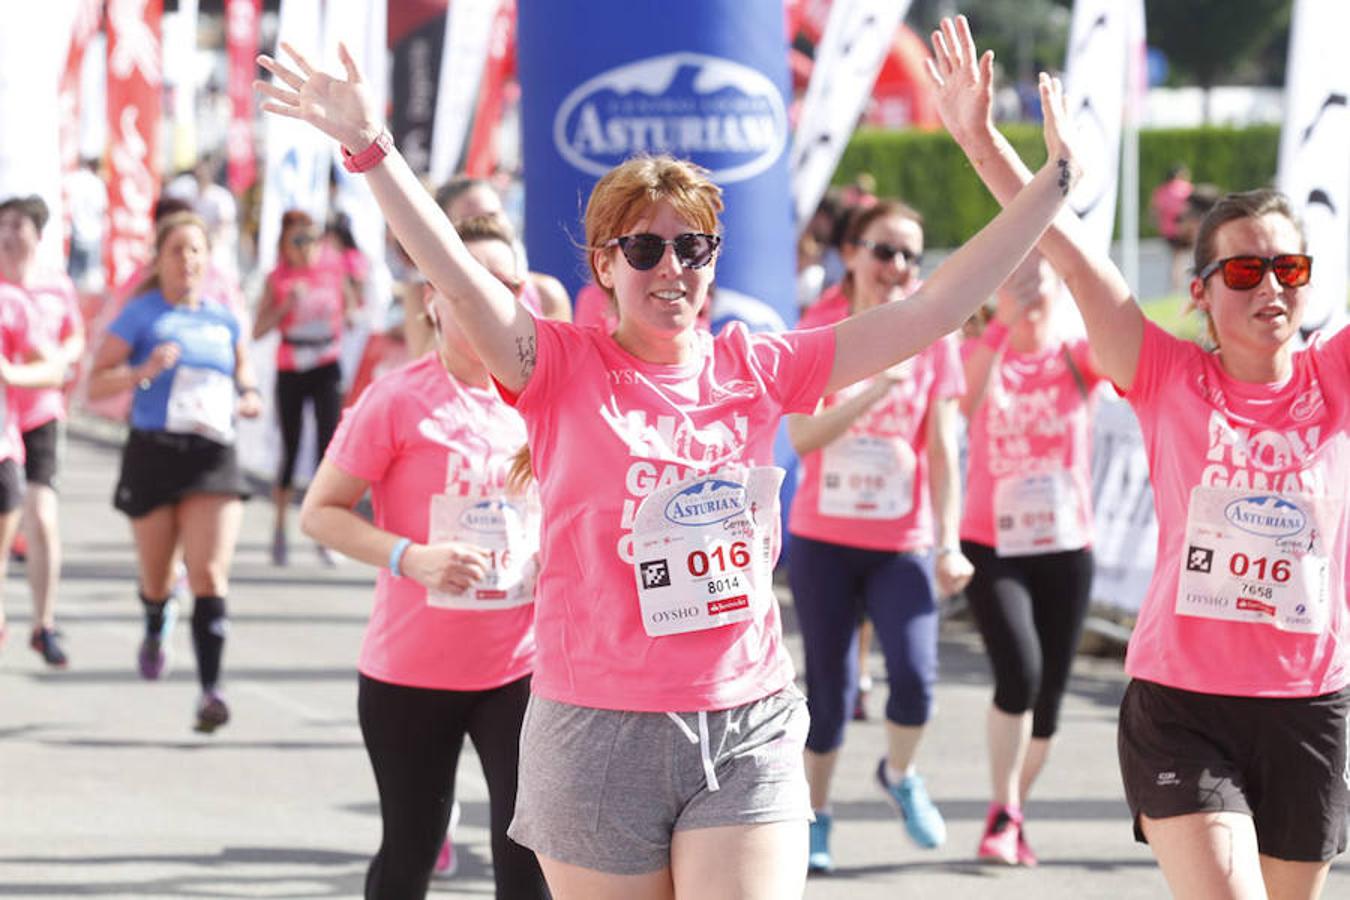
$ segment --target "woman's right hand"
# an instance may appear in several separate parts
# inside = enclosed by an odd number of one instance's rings
[[[166,370],[174,367],[180,358],[182,351],[180,346],[173,342],[165,342],[154,347],[149,356],[136,370],[136,374],[139,381],[143,381],[153,379]]]
[[[428,544],[413,544],[405,551],[401,564],[402,571],[430,590],[445,593],[460,594],[486,575],[489,569],[488,554],[476,546],[458,542],[448,541]]]
[[[282,42],[281,47],[292,59],[294,68],[267,55],[257,56],[258,64],[272,74],[281,85],[257,80],[253,82],[254,90],[268,98],[260,107],[265,111],[303,120],[337,140],[351,151],[358,152],[369,146],[382,132],[384,125],[363,85],[363,78],[344,43],[338,45],[339,58],[346,72],[346,79],[339,79],[316,70],[305,56],[288,43]]]
[[[992,73],[993,51],[988,50],[981,56],[977,52],[967,19],[963,14],[954,18],[943,18],[931,37],[933,58],[925,60],[925,67],[933,86],[938,113],[946,129],[963,148],[979,136],[993,133],[992,110]]]

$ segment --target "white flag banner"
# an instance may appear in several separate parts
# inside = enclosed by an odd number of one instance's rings
[[[330,0],[330,8],[325,20],[325,71],[342,72],[337,49],[339,41],[347,46],[362,73],[366,88],[377,109],[384,109],[388,98],[387,0],[367,0],[360,4],[343,3],[340,15],[338,5]],[[336,168],[337,184],[336,207],[351,218],[354,236],[363,254],[374,264],[384,259],[384,221],[377,204],[363,176],[350,174],[343,168],[340,148],[330,139],[324,138],[330,150],[330,162]]]
[[[177,13],[166,14],[162,21],[162,37],[164,76],[166,83],[172,84],[172,146],[170,156],[172,171],[163,173],[166,182],[180,171],[191,168],[197,159],[199,152],[196,126],[197,60],[199,17],[199,0],[179,0]]]
[[[333,140],[301,120],[269,113],[264,119],[265,159],[257,252],[257,271],[264,274],[274,266],[282,215],[289,209],[303,209],[321,223],[325,219],[328,200],[329,167],[333,152]],[[322,58],[320,41],[322,34],[320,0],[281,0],[277,46],[283,41],[289,43],[312,60]],[[282,61],[290,62],[283,52]]]
[[[1136,18],[1142,23],[1142,12],[1131,8],[1142,0],[1075,0],[1064,75],[1067,107],[1074,123],[1085,174],[1068,199],[1071,207],[1083,219],[1092,249],[1105,254],[1110,250],[1118,192],[1122,125],[1129,60],[1131,23]]]
[[[844,150],[871,93],[881,66],[910,5],[909,0],[834,0],[815,57],[812,73],[800,113],[789,159],[789,167],[796,225],[799,231],[806,226],[826,190]]]
[[[307,123],[285,116],[267,113],[263,120],[265,146],[262,193],[255,272],[258,283],[244,286],[251,300],[262,295],[262,280],[276,264],[282,214],[291,209],[306,210],[320,225],[326,220],[330,167],[334,151],[334,141]],[[263,416],[239,421],[236,446],[241,467],[268,480],[275,476],[280,447],[274,404],[266,403]],[[311,60],[323,60],[322,0],[281,0],[277,46],[286,41]],[[279,339],[276,329],[249,345],[262,397],[272,398],[275,384],[275,359]],[[307,416],[300,451],[300,460],[313,460],[313,428]],[[292,62],[283,52],[279,57],[285,62]],[[297,474],[303,475],[305,470],[298,466]]]
[[[40,264],[64,270],[61,223],[63,219],[59,85],[67,54],[76,7],[72,0],[62,0],[46,5],[22,26],[14,20],[0,31],[0,126],[6,139],[0,141],[0,200],[11,196],[36,194],[42,197],[49,207],[51,225],[44,230],[38,256]]]
[[[1280,143],[1277,184],[1302,220],[1310,253],[1314,258],[1313,277],[1308,289],[1302,329],[1305,336],[1320,329],[1328,336],[1346,323],[1347,243],[1350,233],[1350,119],[1346,96],[1350,95],[1350,58],[1344,49],[1345,36],[1350,30],[1350,7],[1342,0],[1296,0],[1293,11],[1285,90],[1285,114]]]
[[[370,265],[361,319],[345,332],[340,362],[347,381],[356,369],[372,327],[382,330],[391,296],[385,261],[385,220],[364,176],[349,173],[343,168],[340,149],[330,141],[337,180],[334,200],[336,209],[350,218],[354,238]],[[367,90],[377,109],[384,109],[387,103],[390,60],[387,39],[387,0],[367,0],[363,3],[343,3],[341,16],[338,5],[331,0],[325,23],[325,68],[330,71],[342,71],[337,49],[339,41],[346,45],[362,74]]]
[[[447,14],[435,109],[429,172],[433,184],[440,185],[449,179],[461,165],[465,142],[471,126],[489,50],[493,24],[499,4],[496,0],[451,0]]]

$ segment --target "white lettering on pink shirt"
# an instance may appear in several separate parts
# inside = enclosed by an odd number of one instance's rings
[[[620,527],[622,531],[615,549],[619,558],[628,565],[634,562],[631,533],[638,506],[642,499],[654,491],[677,483],[693,476],[713,473],[731,463],[739,461],[748,438],[748,417],[734,414],[729,421],[715,421],[700,429],[671,415],[657,415],[654,424],[649,423],[647,413],[641,410],[631,410],[622,415],[609,408],[601,409],[601,416],[625,444],[633,461],[628,467],[623,481],[628,496],[623,500]],[[683,463],[662,462],[673,458],[688,461]]]

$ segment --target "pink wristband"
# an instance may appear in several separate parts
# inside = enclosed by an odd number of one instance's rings
[[[344,168],[350,172],[358,174],[367,171],[375,166],[384,159],[393,146],[392,134],[385,127],[369,146],[357,153],[353,153],[344,146],[341,147]]]
[[[979,339],[982,344],[996,351],[1001,347],[1007,339],[1009,332],[1008,326],[997,319],[991,319],[986,325]]]

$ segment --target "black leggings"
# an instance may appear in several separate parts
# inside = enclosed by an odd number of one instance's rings
[[[360,675],[357,714],[378,787],[383,828],[382,843],[368,870],[364,894],[368,900],[398,900],[425,897],[437,853],[446,834],[454,796],[457,765],[465,734],[472,739],[488,785],[493,868],[498,900],[530,900],[549,896],[535,854],[506,837],[516,798],[520,728],[529,695],[529,677],[486,691],[449,691],[393,685]]]
[[[1000,557],[992,547],[963,540],[961,549],[976,570],[965,592],[991,663],[995,682],[994,707],[1013,716],[1033,709],[1032,737],[1049,738],[1056,732],[1060,706],[1089,604],[1094,561],[1090,549],[1015,557]]]
[[[283,452],[277,482],[282,489],[289,489],[292,485],[302,431],[302,418],[306,398],[313,401],[317,435],[316,462],[321,459],[336,429],[341,414],[340,371],[339,365],[335,362],[306,371],[277,371],[276,376],[276,393],[277,415],[282,437]]]

